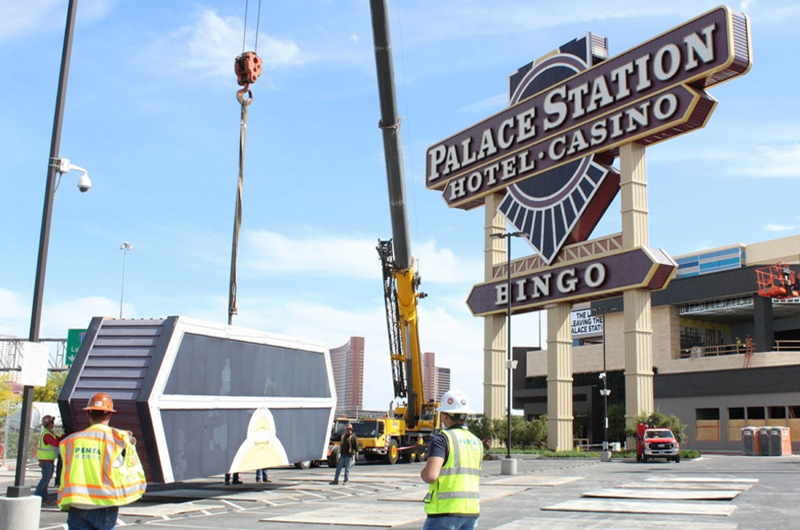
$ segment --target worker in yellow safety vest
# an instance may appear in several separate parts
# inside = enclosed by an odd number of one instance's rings
[[[429,484],[429,491],[424,501],[427,518],[422,530],[438,530],[442,529],[463,530],[471,530],[476,527],[480,511],[479,485],[481,466],[483,458],[483,446],[480,440],[468,430],[465,424],[467,415],[475,412],[469,407],[468,397],[462,392],[457,390],[451,390],[442,395],[441,406],[437,409],[441,414],[441,421],[445,428],[432,438],[428,451],[428,460],[421,473],[422,480]]]
[[[61,457],[64,462],[58,495],[58,504],[61,510],[70,512],[67,520],[68,530],[115,530],[119,506],[134,502],[142,496],[146,487],[145,475],[135,447],[135,439],[130,432],[109,427],[111,415],[115,412],[112,399],[107,393],[97,393],[91,397],[85,410],[91,423],[90,427],[66,437],[59,445]]]
[[[54,433],[55,421],[54,417],[50,415],[45,415],[42,420],[42,431],[40,435],[37,455],[41,471],[42,477],[34,493],[42,498],[43,503],[48,502],[48,486],[53,474],[55,466],[55,462],[58,456],[58,446],[63,436],[58,436]]]

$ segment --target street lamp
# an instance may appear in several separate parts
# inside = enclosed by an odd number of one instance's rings
[[[618,310],[615,308],[600,307],[593,310],[602,313],[602,341],[603,363],[603,372],[599,373],[599,377],[603,382],[603,389],[600,390],[600,394],[604,399],[604,431],[601,458],[602,461],[610,461],[611,457],[608,440],[608,397],[612,391],[608,389],[607,378],[606,351],[606,333],[605,316],[607,312]]]
[[[120,314],[119,318],[122,319],[123,317],[123,310],[124,288],[125,281],[126,259],[128,251],[132,250],[133,246],[128,242],[124,242],[120,247],[120,250],[123,250],[124,254],[123,263],[122,278],[122,282],[120,302]]]
[[[511,384],[512,376],[512,372],[516,364],[512,359],[511,332],[511,312],[512,308],[511,281],[511,238],[524,236],[525,232],[516,232],[490,233],[490,237],[495,239],[506,238],[507,268],[507,290],[506,294],[507,304],[507,360],[506,364],[507,372],[507,439],[506,441],[507,449],[506,459],[511,459],[510,444],[511,446],[511,423],[512,391]]]
[[[38,343],[40,330],[44,286],[54,197],[56,190],[56,174],[63,175],[73,169],[84,172],[78,183],[81,192],[87,191],[92,186],[84,170],[59,158],[60,143],[71,53],[73,29],[77,11],[77,0],[69,0],[62,53],[49,160],[36,272],[29,341]],[[14,485],[7,488],[7,497],[30,497],[32,488],[24,486],[27,461],[27,452],[33,400],[33,386],[26,385],[23,389],[23,395],[17,460]]]

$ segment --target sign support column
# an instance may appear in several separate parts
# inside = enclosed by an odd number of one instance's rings
[[[505,365],[506,347],[505,340],[506,318],[504,314],[496,314],[484,317],[484,415],[490,419],[499,419],[504,417],[505,413],[504,397],[505,391]],[[484,277],[486,281],[491,281],[493,268],[497,265],[502,264],[506,258],[506,240],[502,238],[491,238],[491,234],[505,231],[505,220],[501,214],[497,213],[497,207],[505,195],[501,193],[491,194],[486,199],[484,235],[485,241]]]
[[[650,414],[654,408],[653,385],[651,297],[650,290],[636,289],[623,292],[626,402],[626,424],[633,428],[633,418],[640,413]],[[638,246],[648,246],[649,242],[648,228],[647,189],[645,147],[640,144],[633,142],[620,147],[621,201],[623,248],[629,249]]]
[[[571,303],[557,303],[555,307],[547,308],[547,325],[548,329],[547,352],[548,364],[547,387],[547,404],[548,448],[555,450],[571,450],[573,445],[573,407],[572,392],[573,388],[572,363]]]

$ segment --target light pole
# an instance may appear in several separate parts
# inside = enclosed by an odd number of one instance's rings
[[[120,247],[120,250],[123,250],[124,255],[123,260],[122,281],[120,301],[120,314],[119,318],[122,319],[123,317],[123,309],[124,291],[125,277],[126,263],[126,259],[128,251],[132,250],[133,246],[128,242],[124,242]]]
[[[616,310],[616,308],[610,308],[602,307],[597,309],[602,315],[602,341],[603,363],[603,372],[598,376],[603,382],[603,389],[599,390],[604,399],[604,431],[601,458],[602,461],[611,461],[611,454],[609,450],[608,435],[608,397],[612,391],[608,389],[607,378],[606,335],[605,316],[607,312]]]
[[[29,341],[38,343],[40,330],[43,297],[53,204],[56,186],[56,173],[62,175],[75,167],[70,167],[69,161],[62,161],[59,157],[63,113],[66,96],[74,24],[77,11],[77,0],[69,0],[58,86],[44,203],[36,272]],[[8,486],[7,497],[30,497],[32,488],[24,486],[27,460],[27,451],[33,399],[33,386],[26,385],[23,389],[19,442],[14,486]],[[78,182],[81,191],[87,191],[91,186],[85,173]]]
[[[511,383],[514,364],[512,357],[511,332],[512,299],[511,286],[511,238],[524,236],[525,232],[516,232],[490,233],[490,237],[495,239],[506,238],[507,272],[507,289],[506,293],[507,305],[507,357],[506,361],[507,375],[507,438],[506,442],[507,448],[507,453],[506,458],[510,460],[511,456],[510,446],[511,444],[511,424],[512,392]]]

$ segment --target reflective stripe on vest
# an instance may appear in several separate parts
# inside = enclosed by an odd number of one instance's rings
[[[58,448],[54,446],[45,443],[44,439],[45,435],[49,434],[55,438],[52,432],[47,429],[48,428],[43,427],[39,442],[37,457],[40,460],[51,461],[55,460],[58,453]]]
[[[480,471],[483,455],[483,448],[480,440],[465,428],[454,428],[456,429],[440,431],[448,440],[448,455],[440,471],[438,479],[433,483],[429,485],[429,492],[425,499],[425,511],[429,514],[479,514],[480,510],[479,489]]]
[[[137,500],[143,495],[146,485],[144,474],[134,445],[129,442],[129,433],[98,424],[64,439],[60,445],[60,451],[64,466],[62,474],[61,486],[58,492],[58,505],[63,510],[68,510],[72,504],[78,504],[104,506],[118,506],[128,504]],[[123,450],[132,453],[123,455]]]

